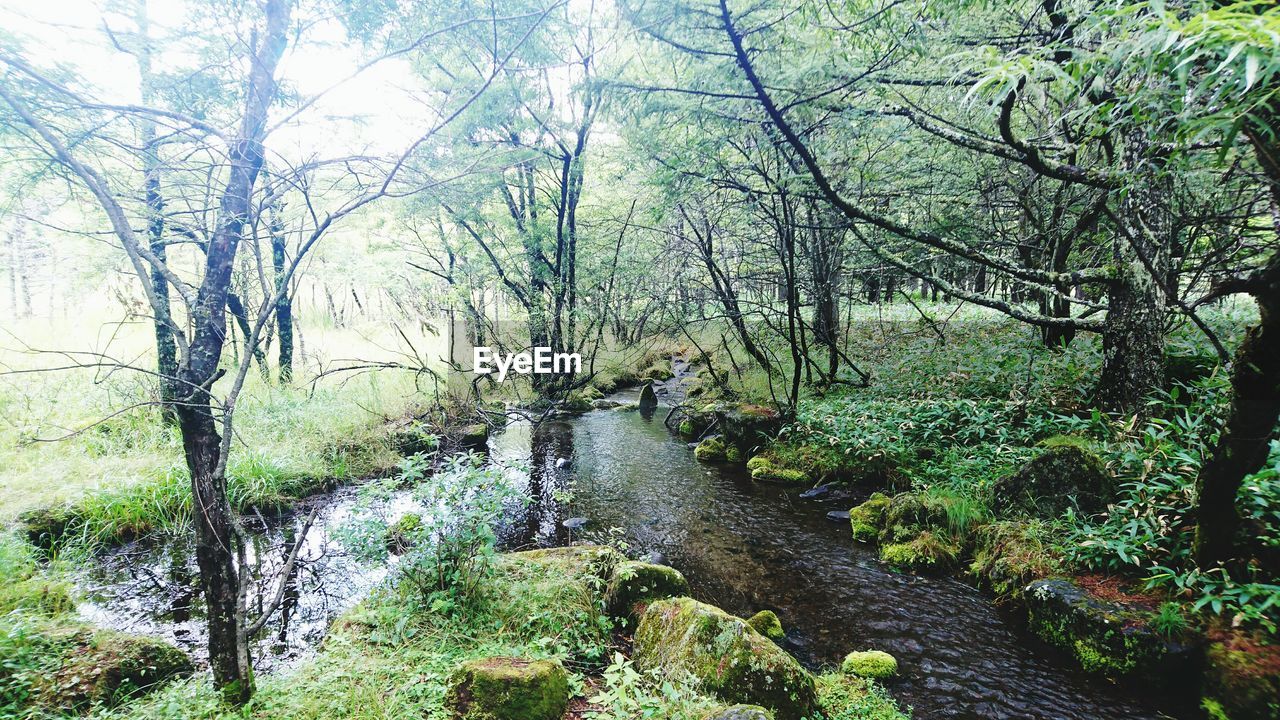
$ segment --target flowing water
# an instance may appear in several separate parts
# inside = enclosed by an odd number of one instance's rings
[[[848,509],[853,499],[804,500],[797,490],[752,482],[739,468],[698,464],[690,448],[662,424],[664,407],[653,417],[633,411],[599,410],[574,419],[547,421],[535,431],[516,423],[490,441],[495,460],[527,468],[513,475],[536,501],[506,522],[501,535],[506,547],[545,546],[605,538],[615,527],[636,557],[656,552],[690,579],[693,596],[744,616],[765,608],[777,612],[787,630],[786,647],[811,668],[834,665],[850,650],[881,648],[899,657],[903,675],[889,685],[891,692],[919,718],[1117,720],[1196,717],[1184,701],[1150,696],[1074,672],[1065,658],[1038,643],[1015,618],[1004,615],[983,594],[962,580],[895,573],[879,563],[874,551],[851,542],[847,521],[828,521],[827,512]],[[314,501],[322,505],[291,580],[285,612],[275,617],[255,650],[260,667],[283,667],[318,644],[330,622],[382,580],[389,568],[358,561],[344,550],[336,529],[361,513],[378,512],[391,519],[414,507],[407,495],[396,496],[380,507],[364,508],[351,489]],[[84,573],[82,614],[104,626],[166,636],[199,654],[203,604],[195,590],[191,547],[178,540],[136,543],[109,554]],[[254,551],[268,567],[280,567],[309,509],[303,508],[292,514],[249,524],[258,541]],[[586,518],[584,529],[568,531],[565,520]]]

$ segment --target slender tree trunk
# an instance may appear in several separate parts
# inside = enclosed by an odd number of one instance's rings
[[[276,97],[275,69],[284,50],[289,19],[288,0],[267,0],[265,7],[266,29],[251,63],[242,124],[230,146],[228,179],[220,197],[218,222],[206,252],[204,274],[192,312],[193,334],[181,373],[180,396],[176,405],[192,487],[197,561],[206,602],[210,663],[215,685],[227,702],[242,706],[254,693],[254,679],[245,628],[232,512],[227,494],[222,442],[213,411],[210,389],[220,375],[219,366],[226,333],[226,309],[234,262],[244,227],[249,223],[253,209],[251,196],[264,159],[263,139],[270,106]]]
[[[294,339],[292,297],[287,286],[287,280],[285,270],[285,238],[281,228],[273,225],[271,239],[272,262],[275,280],[276,303],[274,307],[278,340],[279,383],[287,385],[292,382],[293,374]]]

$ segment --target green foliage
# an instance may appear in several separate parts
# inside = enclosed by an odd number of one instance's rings
[[[619,653],[614,653],[612,661],[602,674],[602,683],[598,692],[589,698],[590,702],[600,708],[593,716],[599,720],[701,720],[713,702],[691,690],[694,685],[688,679],[654,669],[644,672],[637,670],[633,662]]]
[[[910,716],[899,710],[895,701],[884,689],[872,681],[842,673],[827,673],[817,677],[817,686],[820,703],[823,709],[823,717],[827,720],[904,720]]]
[[[448,458],[433,474],[427,475],[432,459],[422,454],[405,459],[395,485],[412,487],[415,499],[425,508],[416,522],[397,524],[398,539],[405,552],[396,566],[396,572],[407,586],[415,590],[423,607],[447,614],[470,607],[477,599],[477,594],[493,574],[496,538],[495,528],[506,505],[519,499],[501,468],[487,465],[481,456],[469,453]],[[371,515],[344,528],[344,537],[352,549],[367,557],[386,557],[389,526],[383,517]],[[385,493],[388,486],[375,484],[365,491],[371,493]]]

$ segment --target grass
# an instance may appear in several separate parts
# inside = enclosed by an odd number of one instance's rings
[[[148,364],[146,327],[138,323],[126,326],[101,348],[93,342],[96,326],[86,321],[68,326],[7,328],[10,342],[0,351],[0,367],[16,370],[45,369],[38,373],[0,375],[0,524],[12,522],[23,510],[73,502],[86,521],[80,532],[85,539],[127,536],[148,530],[185,526],[189,505],[181,441],[176,429],[159,422],[157,409],[147,405],[156,392],[143,373],[105,372],[90,369],[48,370],[66,358],[20,351],[23,346],[52,347],[57,337],[66,336],[65,345],[93,348]],[[292,388],[266,382],[256,370],[250,373],[236,411],[235,434],[228,466],[230,492],[239,505],[270,505],[307,492],[317,481],[364,476],[394,465],[397,459],[381,427],[385,420],[403,415],[423,399],[409,372],[385,372],[328,378],[313,387],[307,384],[308,373],[338,357],[384,358],[389,347],[367,329],[304,328],[308,351]]]

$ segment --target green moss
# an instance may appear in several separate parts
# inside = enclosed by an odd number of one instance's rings
[[[725,459],[727,462],[736,464],[742,462],[742,451],[735,445],[729,445],[725,451]]]
[[[727,459],[726,448],[723,441],[717,437],[712,437],[702,440],[695,449],[695,457],[699,460],[705,462],[722,462]]]
[[[818,707],[813,678],[790,656],[740,618],[735,617],[718,608],[687,598],[674,598],[651,603],[642,615],[634,639],[634,662],[641,670],[656,670],[666,675],[683,672],[689,673],[703,689],[727,702],[756,704],[773,710],[778,720],[797,720],[813,716]]]
[[[692,421],[688,419],[684,419],[679,425],[678,430],[681,436],[688,438],[693,437],[696,433],[696,429]]]
[[[95,706],[112,706],[150,691],[174,678],[189,676],[193,670],[192,662],[181,650],[161,640],[107,631],[98,631],[64,658],[60,667],[45,679],[39,693],[38,704],[44,707],[64,711],[80,711]]]
[[[1051,579],[1032,582],[1024,594],[1030,628],[1039,637],[1049,643],[1070,652],[1084,671],[1115,678],[1136,673],[1156,677],[1164,674],[1162,663],[1169,650],[1166,640],[1150,628],[1150,612],[1127,608],[1119,604],[1098,599],[1068,580]]]
[[[885,495],[878,492],[872,494],[866,501],[850,510],[850,519],[853,537],[856,541],[866,543],[876,541],[885,523],[885,517],[892,500]]]
[[[950,569],[958,563],[960,548],[952,542],[931,531],[923,531],[915,538],[907,542],[883,545],[880,550],[880,558],[885,563],[899,569],[917,571],[940,571]]]
[[[1114,482],[1102,461],[1089,450],[1074,442],[1058,442],[1011,474],[999,479],[993,486],[991,500],[994,507],[1007,515],[1029,515],[1035,517],[1056,518],[1072,507],[1088,513],[1100,511],[1114,495]]]
[[[605,598],[607,611],[615,617],[626,618],[632,617],[637,605],[659,599],[688,595],[689,586],[682,573],[671,567],[636,561],[626,561],[617,565],[607,588]]]
[[[747,463],[747,468],[754,480],[797,484],[806,482],[808,478],[802,471],[777,465],[775,456],[767,452],[752,457]]]
[[[841,669],[843,673],[869,679],[885,679],[898,675],[898,664],[896,658],[886,652],[875,650],[850,652],[842,662]]]
[[[452,677],[445,703],[456,720],[556,720],[564,714],[570,698],[568,675],[559,662],[506,657],[491,657],[462,663]]]
[[[1065,569],[1065,563],[1055,541],[1066,533],[1058,524],[1040,520],[1022,521],[999,521],[984,526],[977,531],[973,561],[969,570],[978,580],[1002,598],[1019,598],[1027,585],[1032,581],[1061,574]]]
[[[639,376],[642,379],[654,381],[665,381],[671,379],[674,375],[671,362],[665,359],[657,361],[640,371]]]
[[[762,610],[747,619],[747,623],[758,632],[776,642],[782,641],[785,637],[785,632],[778,616],[772,610]]]
[[[487,446],[487,442],[489,437],[489,426],[483,423],[475,423],[462,427],[459,432],[460,434],[460,445],[465,448],[472,449],[483,449]]]

